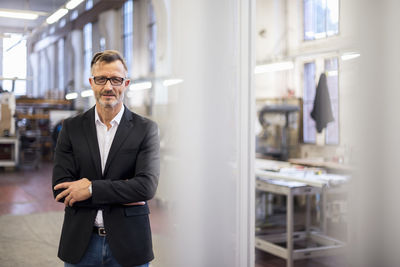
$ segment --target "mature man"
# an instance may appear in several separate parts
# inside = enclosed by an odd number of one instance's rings
[[[152,249],[151,234],[148,215],[149,211],[146,201],[153,197],[157,187],[159,175],[159,144],[158,127],[155,123],[128,110],[123,104],[124,93],[131,82],[127,77],[127,65],[118,51],[108,50],[95,54],[91,63],[92,76],[89,80],[96,100],[96,105],[85,113],[65,120],[56,145],[53,175],[53,189],[56,200],[65,203],[65,214],[58,255],[64,261],[66,266],[146,266],[154,258]]]

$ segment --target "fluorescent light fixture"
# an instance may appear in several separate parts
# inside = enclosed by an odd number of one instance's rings
[[[85,0],[70,0],[70,1],[66,3],[66,8],[70,10],[74,9],[76,7]]]
[[[283,62],[269,63],[271,64],[260,65],[256,66],[254,72],[255,74],[259,74],[263,73],[280,71],[293,69],[294,67],[294,63],[291,61],[281,61]]]
[[[344,53],[341,55],[341,59],[344,61],[353,59],[359,57],[360,57],[360,53],[354,52],[347,52],[349,53]]]
[[[181,79],[168,79],[163,81],[163,86],[167,87],[170,86],[178,84],[183,82],[183,80]]]
[[[78,97],[78,93],[74,92],[72,93],[65,94],[67,95],[64,97],[68,100],[76,99]]]
[[[134,96],[135,92],[131,91],[130,91],[126,93],[127,97],[130,98]]]
[[[46,21],[48,24],[52,24],[59,20],[60,19],[65,15],[68,13],[68,9],[64,8],[60,8],[46,19]]]
[[[0,33],[0,38],[11,38],[11,34],[5,33]]]
[[[37,19],[41,12],[39,12],[19,10],[0,9],[0,17],[12,18],[19,19],[33,20]]]
[[[314,35],[315,39],[319,39],[324,38],[326,37],[326,33],[324,32],[320,33],[315,33]]]
[[[331,71],[327,71],[327,76],[338,76],[338,71],[337,70],[333,70]]]
[[[86,97],[93,96],[93,91],[90,89],[86,90],[85,90],[81,92],[81,97]]]
[[[28,78],[11,77],[6,77],[0,76],[0,80],[32,80]]]
[[[130,85],[129,90],[133,91],[140,90],[150,89],[152,87],[152,83],[148,81],[144,82],[132,83],[134,84]]]

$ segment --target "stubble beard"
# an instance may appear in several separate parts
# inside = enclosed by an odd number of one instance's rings
[[[116,99],[110,102],[111,101],[108,101],[106,102],[101,99],[101,93],[99,93],[96,97],[98,103],[104,108],[113,108],[117,106],[118,104],[123,102],[124,97],[124,93],[121,93],[119,97],[119,98]]]

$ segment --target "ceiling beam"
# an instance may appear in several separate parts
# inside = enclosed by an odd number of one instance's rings
[[[80,14],[79,14],[77,18],[71,21],[68,21],[62,28],[58,28],[53,34],[48,34],[43,40],[41,37],[42,33],[50,29],[51,25],[47,26],[40,31],[35,32],[30,38],[31,51],[36,51],[41,49],[57,41],[61,38],[66,35],[73,30],[78,29],[82,29],[84,25],[90,22],[94,22],[98,20],[99,14],[105,11],[112,9],[117,9],[122,7],[125,1],[126,0],[115,0],[111,1],[107,0],[102,0],[95,4],[91,9],[87,10]]]

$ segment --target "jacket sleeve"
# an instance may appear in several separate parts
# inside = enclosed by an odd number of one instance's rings
[[[69,119],[65,119],[63,123],[61,131],[58,138],[55,151],[53,171],[52,178],[52,186],[53,194],[54,198],[65,189],[54,190],[54,186],[61,183],[66,182],[71,182],[80,179],[76,165],[73,148],[71,142],[69,130],[70,125],[68,124],[70,123]],[[91,197],[87,200],[75,203],[74,206],[94,207],[91,202]],[[58,201],[63,203],[65,198],[63,198]]]
[[[68,119],[63,122],[62,128],[59,135],[56,146],[54,158],[54,164],[52,178],[52,183],[53,193],[54,199],[62,190],[54,190],[54,186],[60,183],[67,182],[75,181],[77,176],[75,164],[72,147],[68,134],[68,124],[69,120]],[[60,202],[64,202],[63,198]]]
[[[139,147],[138,156],[137,154],[135,172],[133,177],[126,177],[126,179],[118,180],[106,179],[108,180],[98,180],[92,181],[92,188],[93,192],[92,197],[92,203],[96,205],[109,204],[123,204],[140,201],[145,201],[151,199],[155,194],[158,182],[160,171],[160,157],[159,155],[160,145],[158,128],[155,122],[150,121],[147,126],[145,137]]]

